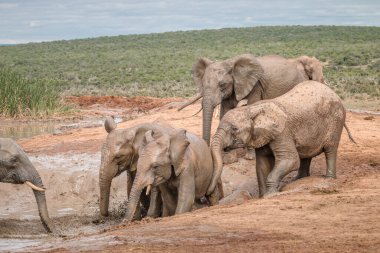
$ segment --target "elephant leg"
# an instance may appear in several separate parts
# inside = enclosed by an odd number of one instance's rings
[[[295,180],[310,176],[310,166],[312,158],[302,158],[300,162],[300,167],[298,171],[298,173],[295,179]]]
[[[159,189],[161,194],[162,202],[162,217],[165,217],[170,216],[175,214],[175,210],[177,205],[176,195],[171,192],[167,185],[167,183],[162,183],[164,184],[159,185]]]
[[[337,148],[335,147],[331,148],[325,148],[324,153],[325,153],[326,163],[326,178],[336,178],[336,166]]]
[[[149,208],[147,215],[148,217],[152,217],[154,218],[159,217],[161,216],[162,206],[162,201],[160,192],[158,188],[159,187],[153,187],[150,197],[150,201]]]
[[[193,170],[189,168],[186,168],[181,174],[179,179],[180,181],[178,189],[178,200],[176,209],[175,214],[179,214],[191,211],[192,207],[194,203],[195,195],[195,178]]]
[[[269,174],[273,167],[274,163],[274,159],[273,155],[269,154],[267,154],[261,149],[256,149],[256,172],[258,183],[259,193],[259,197],[263,197],[266,191],[266,180]]]
[[[264,195],[268,195],[272,193],[278,192],[278,187],[281,180],[284,176],[290,173],[290,172],[298,169],[300,165],[300,160],[297,153],[295,154],[289,154],[285,155],[286,159],[279,159],[275,160],[275,164],[273,169],[269,174],[267,178],[266,185],[266,191]]]

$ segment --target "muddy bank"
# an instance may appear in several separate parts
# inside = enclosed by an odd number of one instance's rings
[[[24,148],[39,171],[47,188],[47,198],[49,210],[54,222],[67,237],[63,238],[47,236],[39,220],[36,204],[31,190],[23,185],[0,184],[0,214],[0,249],[4,251],[50,251],[54,252],[99,250],[107,252],[146,251],[184,252],[188,251],[217,252],[225,251],[242,252],[252,249],[258,252],[290,251],[317,252],[376,252],[380,247],[380,225],[379,221],[380,205],[378,198],[380,194],[380,131],[380,116],[374,115],[347,113],[347,123],[358,145],[349,142],[347,134],[343,131],[337,166],[337,180],[327,180],[323,177],[325,173],[325,160],[322,155],[312,160],[311,177],[292,182],[294,173],[286,177],[282,183],[282,192],[268,199],[257,199],[257,184],[253,161],[240,158],[237,162],[227,165],[222,175],[226,195],[239,190],[248,192],[239,203],[205,208],[174,217],[145,220],[128,224],[119,225],[126,198],[126,178],[124,174],[114,180],[111,191],[111,217],[100,220],[98,214],[99,191],[98,186],[98,173],[100,161],[100,148],[106,134],[103,127],[68,129],[59,134],[46,134],[18,140],[19,144]],[[151,110],[147,113],[120,123],[118,127],[129,127],[140,123],[158,120],[169,122],[174,126],[187,129],[201,136],[201,115],[190,117],[200,108],[199,104],[192,105],[180,112],[176,111],[177,102]],[[213,132],[219,122],[214,119]],[[114,111],[108,115],[119,115]],[[251,200],[246,196],[253,196]]]

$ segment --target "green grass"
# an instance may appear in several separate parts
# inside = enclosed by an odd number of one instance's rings
[[[0,68],[0,115],[8,117],[23,116],[42,116],[54,113],[58,107],[58,95],[54,88],[46,81],[28,80],[17,74],[7,68]]]
[[[140,35],[132,35],[40,43],[0,47],[0,66],[7,66],[27,79],[36,79],[54,83],[61,94],[70,95],[92,94],[97,95],[146,95],[160,97],[188,97],[194,95],[197,90],[190,73],[192,66],[199,57],[205,57],[215,60],[222,60],[244,53],[251,53],[258,56],[273,54],[278,54],[287,57],[297,57],[301,55],[315,56],[326,64],[324,71],[327,81],[342,98],[364,95],[365,97],[380,98],[380,27],[288,26],[284,27],[265,27],[207,30]]]

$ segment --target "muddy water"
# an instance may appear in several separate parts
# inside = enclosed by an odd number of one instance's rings
[[[83,233],[91,233],[115,224],[121,221],[127,197],[127,177],[124,173],[113,180],[111,191],[110,206],[110,217],[106,219],[99,216],[99,197],[98,174],[100,162],[100,152],[92,154],[63,154],[52,156],[41,155],[37,156],[30,156],[30,159],[40,173],[44,183],[47,188],[46,193],[49,214],[61,234],[67,236],[73,236]],[[0,183],[0,251],[10,251],[25,250],[32,246],[46,241],[47,235],[40,221],[36,204],[32,190],[25,185],[17,185]]]

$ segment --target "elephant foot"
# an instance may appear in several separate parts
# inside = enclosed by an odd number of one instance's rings
[[[337,175],[332,175],[331,173],[331,175],[329,174],[325,176],[326,179],[330,179],[330,180],[338,178],[335,176]]]
[[[276,195],[280,193],[279,192],[277,189],[268,189],[265,193],[263,197],[264,198],[268,198]]]
[[[278,193],[279,193],[278,186],[278,184],[277,183],[273,183],[267,182],[266,185],[266,189],[264,194],[264,198],[266,198],[274,195]]]

